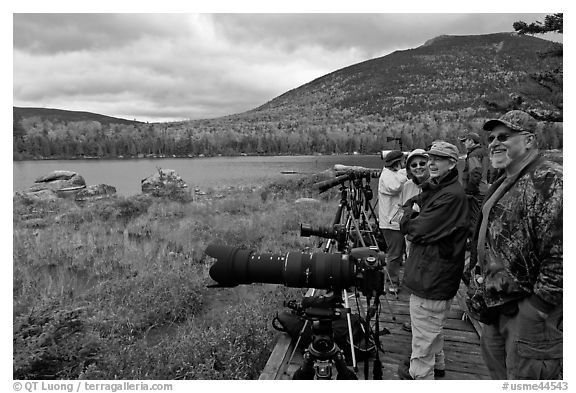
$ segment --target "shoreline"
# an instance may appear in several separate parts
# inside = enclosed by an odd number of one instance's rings
[[[361,153],[355,152],[351,153],[345,152],[347,153],[334,153],[326,154],[322,153],[302,154],[253,154],[243,153],[235,155],[202,155],[194,156],[188,155],[178,156],[176,155],[168,156],[148,155],[124,157],[125,156],[109,157],[51,157],[19,159],[13,159],[12,162],[56,161],[102,161],[127,160],[174,159],[192,159],[215,158],[226,158],[249,157],[321,157],[326,156],[330,157],[335,156],[377,156],[381,153]]]

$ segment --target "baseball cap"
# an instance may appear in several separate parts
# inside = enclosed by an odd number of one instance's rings
[[[403,154],[401,151],[397,150],[392,150],[394,151],[391,151],[386,155],[384,165],[387,167],[391,166],[396,162],[402,159],[403,158]]]
[[[480,143],[480,137],[477,133],[473,132],[468,132],[462,136],[458,138],[461,142],[463,142],[468,139],[472,139],[475,143]]]
[[[444,157],[451,158],[458,161],[459,153],[458,148],[454,145],[444,141],[435,141],[428,152],[428,155]]]
[[[503,125],[507,127],[511,130],[517,132],[526,131],[533,132],[536,130],[537,122],[532,116],[525,112],[520,110],[513,110],[506,113],[498,119],[493,119],[489,120],[484,124],[483,129],[487,131],[492,131],[495,127],[499,125]]]

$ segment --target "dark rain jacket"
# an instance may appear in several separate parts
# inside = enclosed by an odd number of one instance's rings
[[[459,287],[464,267],[465,255],[465,248],[469,224],[468,202],[465,192],[458,180],[458,172],[455,168],[436,184],[432,181],[425,182],[422,186],[422,192],[415,199],[420,208],[420,212],[413,212],[411,201],[407,202],[404,214],[400,224],[400,230],[413,245],[405,265],[404,284],[413,294],[423,298],[437,300],[447,300],[454,297]]]
[[[469,150],[466,158],[462,176],[462,183],[467,195],[484,195],[488,188],[487,184],[489,183],[490,173],[491,173],[489,159],[486,150],[479,145],[476,145]]]
[[[471,266],[475,266],[477,262],[483,281],[481,288],[487,307],[495,307],[516,299],[530,297],[530,302],[541,311],[547,312],[555,306],[561,305],[563,300],[563,171],[561,165],[537,156],[509,183],[505,185],[504,193],[494,204],[489,213],[487,228],[485,236],[483,258],[478,257],[478,245],[472,247]],[[502,177],[491,186],[486,197],[486,202],[505,181],[506,177]],[[474,244],[478,242],[478,233],[482,220],[482,214],[478,221]]]

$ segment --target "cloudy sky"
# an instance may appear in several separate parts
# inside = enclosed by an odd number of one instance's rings
[[[516,21],[543,21],[546,13],[393,14],[389,13],[141,13],[13,13],[13,106],[42,107],[94,112],[112,116],[150,122],[208,118],[243,112],[259,106],[285,92],[338,69],[402,49],[414,48],[439,35],[466,35],[513,31],[512,24]],[[561,41],[563,35],[555,35],[554,40]]]

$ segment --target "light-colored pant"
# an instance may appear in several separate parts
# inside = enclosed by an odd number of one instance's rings
[[[412,294],[410,297],[410,314],[412,329],[412,349],[409,373],[415,379],[434,379],[434,369],[445,370],[445,358],[443,350],[444,341],[443,328],[453,299],[447,300],[437,300],[425,299]]]

